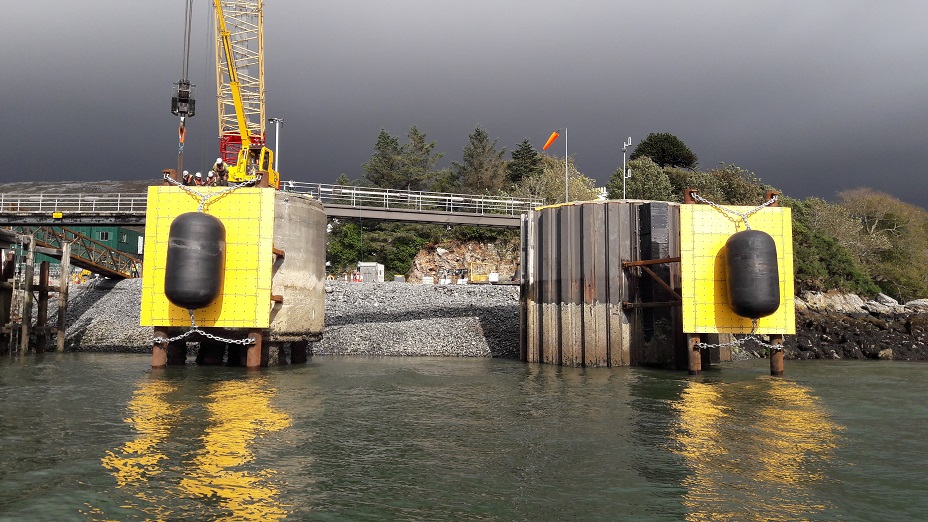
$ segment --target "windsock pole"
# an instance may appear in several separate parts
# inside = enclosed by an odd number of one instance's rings
[[[565,203],[569,201],[568,182],[568,150],[567,127],[564,128],[565,146]],[[558,131],[553,131],[541,150],[547,150],[560,135]]]

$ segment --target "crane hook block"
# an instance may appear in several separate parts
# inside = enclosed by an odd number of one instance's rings
[[[221,295],[225,264],[226,238],[224,224],[217,218],[201,212],[189,212],[178,215],[172,222],[169,232],[165,270],[164,290],[166,298],[173,304],[188,309],[197,309],[206,307]]]
[[[725,246],[729,304],[733,312],[742,317],[757,319],[771,315],[780,307],[780,285],[778,273],[776,242],[769,234],[758,230],[745,230],[731,235]]]

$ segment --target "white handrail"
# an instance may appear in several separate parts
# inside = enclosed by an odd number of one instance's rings
[[[483,214],[489,213],[515,216],[529,211],[544,204],[544,201],[500,196],[458,194],[422,191],[410,191],[301,182],[281,184],[289,191],[311,195],[323,203],[338,204],[349,204],[355,207],[366,206],[378,208],[431,211]],[[0,213],[45,214],[52,212],[70,212],[130,214],[144,214],[147,204],[147,193],[85,194],[40,194],[2,193],[0,197]]]

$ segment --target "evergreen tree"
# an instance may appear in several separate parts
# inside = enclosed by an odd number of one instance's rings
[[[365,177],[374,187],[391,188],[406,188],[401,185],[403,180],[402,170],[403,166],[402,155],[402,149],[397,138],[390,135],[386,130],[381,129],[375,145],[375,152],[367,162],[361,165],[362,169],[366,172]]]
[[[502,188],[506,175],[506,163],[503,157],[506,149],[496,150],[497,140],[490,141],[487,133],[479,125],[469,137],[469,144],[463,148],[462,163],[453,163],[452,169],[456,175],[460,189],[471,193],[493,193]]]
[[[443,157],[443,153],[431,153],[436,145],[435,141],[430,142],[426,141],[426,135],[413,125],[408,132],[409,143],[402,145],[402,154],[403,178],[406,186],[394,187],[409,190],[430,190],[433,184],[435,175],[434,168],[438,161]]]
[[[669,133],[650,133],[635,149],[629,158],[633,160],[643,156],[650,157],[659,167],[680,167],[690,169],[695,169],[699,158],[677,137]]]
[[[508,180],[515,185],[522,181],[525,177],[539,174],[542,170],[542,160],[540,156],[527,138],[520,143],[516,149],[511,152],[512,159],[507,166],[507,170]]]

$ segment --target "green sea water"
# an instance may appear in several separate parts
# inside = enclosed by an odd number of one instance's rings
[[[560,368],[499,359],[314,357],[307,365],[247,372],[240,368],[186,367],[152,371],[148,356],[82,353],[0,358],[0,520],[889,520],[928,520],[928,365],[922,363],[837,361],[786,362],[786,378],[770,378],[766,360],[722,364],[695,378],[679,372],[633,368],[601,369]]]

